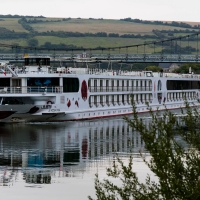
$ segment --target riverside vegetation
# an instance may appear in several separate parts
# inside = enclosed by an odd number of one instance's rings
[[[198,108],[194,108],[187,102],[185,102],[186,108],[181,111],[181,115],[179,117],[166,109],[162,115],[158,110],[153,112],[151,108],[149,107],[151,119],[151,123],[145,125],[144,120],[138,116],[134,102],[132,100],[133,110],[133,115],[132,119],[126,118],[125,119],[132,128],[140,133],[146,149],[151,154],[151,158],[149,161],[141,151],[140,154],[144,162],[159,180],[155,181],[148,174],[145,181],[146,182],[141,182],[134,170],[133,156],[130,154],[128,165],[124,164],[120,157],[116,154],[112,167],[107,169],[107,178],[102,181],[99,178],[97,173],[95,183],[96,197],[100,200],[114,200],[118,199],[127,200],[153,200],[157,199],[168,200],[195,200],[200,199],[200,118]],[[115,178],[120,184],[115,185],[112,181],[109,180],[109,177]],[[182,142],[176,139],[177,134],[180,137]],[[89,200],[94,199],[89,196]],[[182,145],[184,141],[186,145]]]

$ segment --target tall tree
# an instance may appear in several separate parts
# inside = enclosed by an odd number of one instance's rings
[[[114,160],[112,167],[107,169],[108,178],[100,181],[97,173],[95,183],[95,187],[97,199],[114,199],[119,199],[128,200],[132,199],[149,200],[161,199],[168,200],[184,200],[182,199],[193,200],[200,199],[200,144],[199,119],[200,119],[197,108],[192,108],[188,102],[185,101],[186,109],[182,110],[182,115],[178,117],[170,111],[166,110],[162,113],[161,111],[153,110],[149,107],[151,119],[150,123],[146,126],[144,119],[140,118],[136,110],[136,107],[132,99],[133,111],[133,115],[132,120],[126,117],[125,119],[132,128],[140,133],[145,145],[146,150],[150,153],[152,159],[148,160],[141,152],[140,154],[144,162],[155,175],[158,180],[156,181],[151,179],[151,178],[148,174],[146,178],[145,183],[141,182],[134,171],[133,157],[131,154],[130,156],[128,165],[124,164],[118,155]],[[187,144],[187,148],[181,143],[177,141],[175,135],[179,135]],[[109,180],[109,176],[118,179],[119,184],[115,185],[113,182]],[[92,200],[93,198],[89,196],[89,199]]]

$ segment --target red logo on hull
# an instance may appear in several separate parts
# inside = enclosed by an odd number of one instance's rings
[[[88,89],[87,84],[85,80],[83,80],[81,88],[81,95],[83,100],[85,101],[87,99],[88,93]]]
[[[71,101],[69,100],[67,104],[68,108],[71,106]]]

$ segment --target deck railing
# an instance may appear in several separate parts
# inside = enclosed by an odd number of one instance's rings
[[[62,93],[63,91],[63,87],[57,86],[50,86],[46,87],[36,86],[32,87],[28,86],[26,87],[22,86],[24,87],[0,87],[0,94],[29,94],[38,94],[43,93],[41,94],[52,93]]]
[[[187,74],[167,73],[165,72],[161,74],[160,72],[151,72],[151,76],[147,75],[147,71],[142,71],[122,70],[103,69],[97,68],[84,68],[68,67],[70,68],[63,67],[45,66],[41,66],[41,69],[38,69],[37,66],[16,67],[14,67],[14,69],[11,65],[10,67],[12,71],[5,67],[1,67],[0,74],[12,74],[16,75],[27,74],[33,74],[37,75],[42,74],[60,74],[58,75],[65,74],[86,74],[97,75],[118,76],[127,76],[146,77],[150,78],[154,77],[175,78],[184,78],[200,79],[200,74]]]

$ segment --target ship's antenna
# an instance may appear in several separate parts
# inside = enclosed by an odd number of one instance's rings
[[[100,61],[99,63],[99,70],[100,68]]]
[[[110,61],[108,61],[108,71],[109,69]]]
[[[76,65],[74,60],[74,68],[76,68]]]

